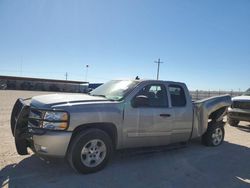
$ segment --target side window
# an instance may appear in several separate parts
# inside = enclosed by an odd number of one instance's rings
[[[182,107],[186,105],[186,98],[184,90],[181,86],[172,84],[170,85],[169,86],[169,91],[172,104],[173,107]]]
[[[149,102],[148,107],[168,107],[168,99],[166,89],[164,85],[158,84],[151,84],[153,85],[148,85],[143,88],[138,92],[136,96],[143,95],[147,97]]]

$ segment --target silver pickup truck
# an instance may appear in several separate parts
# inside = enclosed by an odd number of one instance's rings
[[[208,146],[218,146],[224,141],[224,123],[222,119],[231,103],[231,97],[228,95],[210,98],[203,100],[192,102],[189,92],[185,84],[177,82],[149,80],[113,80],[102,85],[88,94],[54,94],[38,96],[28,99],[18,99],[13,108],[11,118],[11,127],[17,150],[20,155],[24,155],[28,154],[27,147],[31,148],[36,154],[42,156],[65,157],[68,161],[72,168],[81,173],[88,173],[97,171],[103,168],[107,163],[113,151],[118,149],[166,145],[174,143],[186,143],[194,138],[202,137],[202,142]]]
[[[227,115],[228,124],[232,126],[238,126],[239,122],[242,121],[246,121],[250,122],[250,88],[245,92],[244,92],[242,96],[233,97],[232,100],[232,104],[228,109],[228,117]]]

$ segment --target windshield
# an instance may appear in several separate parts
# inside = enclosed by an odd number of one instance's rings
[[[250,96],[250,88],[244,92],[243,95],[246,96]]]
[[[110,100],[119,100],[123,99],[126,94],[127,93],[133,89],[139,82],[134,80],[112,80],[100,86],[94,90],[90,92],[90,95],[95,96],[102,96]]]

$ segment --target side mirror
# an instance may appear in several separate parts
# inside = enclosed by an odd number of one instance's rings
[[[149,100],[147,96],[143,95],[139,95],[135,97],[132,104],[134,108],[135,107],[142,107],[149,106]]]

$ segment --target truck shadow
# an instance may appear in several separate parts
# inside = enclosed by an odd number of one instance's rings
[[[246,125],[241,125],[240,123],[237,127],[239,130],[247,132],[250,132],[250,124]]]
[[[201,187],[250,187],[250,148],[226,142],[222,145],[218,147],[205,147],[201,145],[199,140],[193,140],[189,146],[181,149],[175,149],[172,147],[163,147],[117,151],[111,163],[103,170],[94,174],[82,175],[76,173],[68,166],[64,160],[60,160],[44,161],[33,155],[24,159],[17,164],[11,164],[4,167],[0,172],[0,184],[3,188],[4,186],[13,187],[102,187]]]

